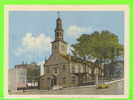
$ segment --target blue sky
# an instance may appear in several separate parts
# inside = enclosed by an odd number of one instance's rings
[[[55,39],[54,38],[54,31],[56,23],[57,13],[56,11],[10,11],[9,14],[9,67],[13,67],[17,64],[21,64],[23,61],[27,63],[36,62],[38,63],[42,61],[50,55],[51,51],[50,46],[51,48],[50,42]],[[61,20],[62,18],[64,33],[64,38],[67,43],[72,44],[76,42],[76,38],[85,33],[85,34],[89,34],[95,31],[109,30],[118,36],[120,40],[120,43],[123,43],[124,25],[124,13],[119,11],[61,11],[60,14]]]

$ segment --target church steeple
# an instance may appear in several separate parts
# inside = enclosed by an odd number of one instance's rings
[[[64,41],[63,36],[64,32],[62,26],[62,21],[59,15],[59,12],[58,14],[58,18],[57,16],[56,22],[55,35],[55,39],[52,43],[52,55],[60,54],[65,55],[67,55],[67,43]]]
[[[58,19],[57,17],[56,22],[55,35],[55,41],[62,40],[63,40],[63,33],[64,31],[62,27],[62,21],[60,17],[59,12],[57,12],[58,14]]]

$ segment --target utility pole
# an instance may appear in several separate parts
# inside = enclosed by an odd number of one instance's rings
[[[98,88],[98,75],[96,73],[95,77],[96,75],[95,79],[96,77],[96,88]]]
[[[98,88],[98,83],[99,85],[98,79],[99,67],[99,61],[97,59],[96,61],[95,64],[96,62],[95,73],[95,78],[96,88]]]

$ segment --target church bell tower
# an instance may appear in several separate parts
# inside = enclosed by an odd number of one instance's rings
[[[56,24],[55,33],[55,39],[52,43],[52,54],[55,55],[53,54],[58,54],[67,55],[67,44],[64,40],[63,38],[64,32],[63,28],[62,27],[62,21],[59,15],[59,11],[58,14],[58,16],[56,20]]]
[[[63,41],[63,34],[64,30],[62,28],[62,21],[60,17],[58,17],[56,21],[55,36],[55,40],[56,40],[59,41],[57,40]]]

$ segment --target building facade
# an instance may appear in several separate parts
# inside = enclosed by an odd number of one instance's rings
[[[27,84],[27,70],[24,64],[20,64],[22,65],[16,65],[15,68],[11,69],[8,70],[8,91],[15,91],[19,89],[26,88]]]
[[[63,38],[64,32],[62,26],[62,21],[60,17],[58,17],[56,21],[55,35],[55,39],[52,43],[52,53],[50,57],[45,61],[44,68],[44,73],[40,78],[40,89],[52,89],[56,86],[58,86],[62,88],[65,87],[70,87],[77,86],[81,84],[86,82],[91,79],[91,75],[93,71],[91,67],[92,67],[91,62],[87,62],[81,61],[81,60],[67,54],[67,42],[64,41],[64,36]]]
[[[9,92],[16,91],[17,90],[16,83],[16,79],[15,75],[16,77],[15,73],[16,75],[15,69],[9,69],[8,72],[8,90]]]

